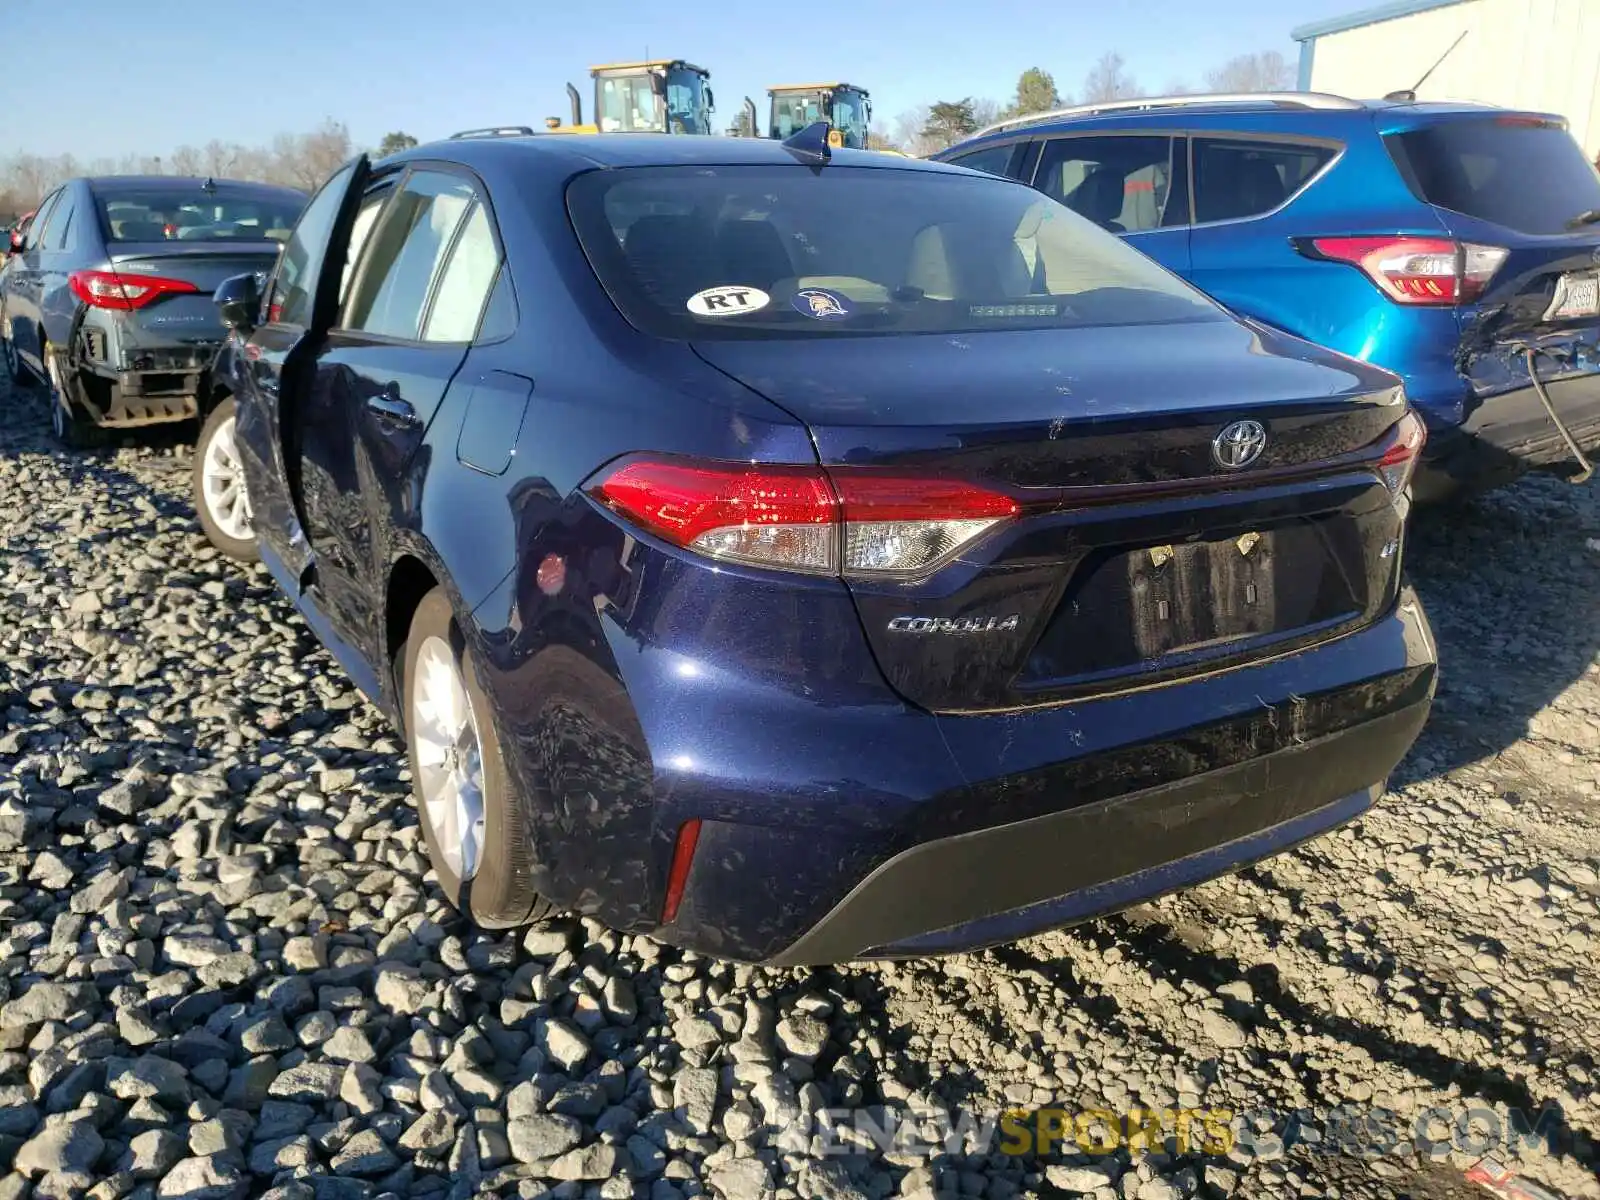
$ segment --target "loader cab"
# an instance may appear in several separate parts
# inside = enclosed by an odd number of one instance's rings
[[[829,138],[833,145],[855,149],[869,149],[870,99],[867,90],[847,83],[831,82],[796,85],[780,85],[769,89],[769,137],[782,140],[820,120],[828,121],[832,127]]]
[[[681,60],[656,60],[641,62],[602,65],[590,68],[595,88],[595,124],[600,132],[647,132],[709,135],[714,101],[707,70]]]

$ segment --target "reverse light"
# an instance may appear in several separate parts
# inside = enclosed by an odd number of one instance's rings
[[[121,273],[113,271],[81,270],[68,274],[69,289],[84,303],[96,308],[125,311],[143,308],[164,295],[197,293],[198,289],[188,281],[166,277]]]
[[[1396,236],[1340,236],[1313,238],[1299,245],[1304,254],[1358,266],[1389,298],[1401,304],[1448,306],[1469,302],[1481,295],[1508,255],[1506,248],[1441,238]]]
[[[1386,445],[1377,463],[1378,472],[1392,496],[1398,497],[1408,485],[1417,467],[1426,438],[1426,426],[1415,412],[1409,412],[1384,436]]]
[[[998,524],[1018,514],[1019,504],[1009,496],[957,480],[905,475],[870,468],[751,464],[634,458],[608,473],[589,492],[602,504],[665,540],[713,558],[805,573],[912,577],[937,568]]]

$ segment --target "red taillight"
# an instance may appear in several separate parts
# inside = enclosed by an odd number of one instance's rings
[[[1408,412],[1387,433],[1384,440],[1385,446],[1376,465],[1379,473],[1391,494],[1397,497],[1409,483],[1419,461],[1426,438],[1426,429],[1422,420],[1413,412]]]
[[[871,468],[693,462],[635,457],[605,475],[589,492],[601,503],[659,537],[713,558],[815,574],[914,576],[933,570],[997,524],[1018,514],[1020,505],[1009,496],[957,480],[912,476]]]
[[[197,293],[198,289],[188,281],[164,277],[120,273],[113,271],[81,270],[70,273],[68,280],[69,288],[81,301],[93,307],[126,311],[144,307],[164,295]]]
[[[1311,255],[1358,266],[1391,299],[1401,304],[1449,306],[1473,300],[1480,296],[1507,256],[1505,248],[1427,237],[1395,236],[1340,236],[1309,239]]]
[[[692,865],[701,827],[701,819],[695,818],[683,823],[679,830],[670,867],[662,913],[662,924],[669,924],[676,918]]]

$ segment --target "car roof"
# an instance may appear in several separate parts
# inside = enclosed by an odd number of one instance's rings
[[[1096,129],[1191,126],[1199,128],[1231,128],[1268,130],[1285,126],[1307,132],[1355,121],[1386,127],[1424,123],[1431,118],[1447,118],[1514,111],[1468,102],[1395,99],[1361,100],[1318,93],[1263,93],[1156,97],[1063,109],[1000,122],[981,130],[940,155],[990,142],[1034,134]],[[1560,120],[1552,114],[1524,114]]]
[[[671,166],[780,165],[803,169],[817,169],[808,161],[802,161],[778,140],[698,135],[629,134],[534,134],[530,135],[450,139],[429,143],[384,160],[386,164],[419,159],[455,160],[469,166],[511,167],[520,162],[539,161],[575,174],[590,169]],[[860,150],[833,149],[830,166],[950,173],[957,168],[924,160]]]

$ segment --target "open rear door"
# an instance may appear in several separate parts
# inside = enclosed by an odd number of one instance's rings
[[[315,558],[306,537],[299,495],[299,441],[295,405],[315,347],[336,319],[341,278],[355,214],[370,174],[369,159],[363,154],[340,168],[308,203],[279,256],[267,288],[262,324],[246,337],[241,348],[243,386],[237,400],[236,437],[251,503],[252,523],[264,561],[290,595],[298,598],[311,579]]]

